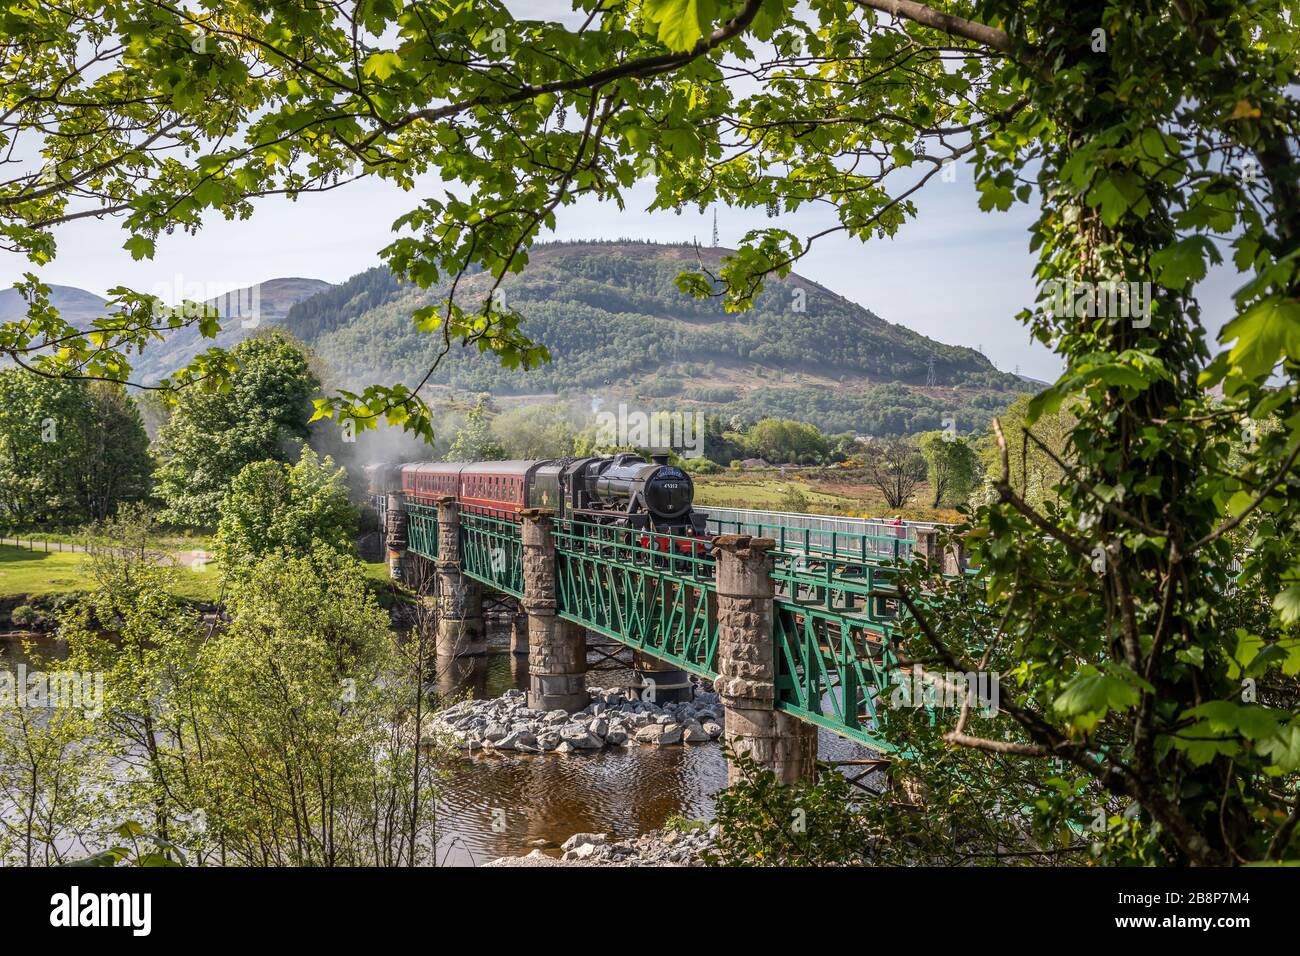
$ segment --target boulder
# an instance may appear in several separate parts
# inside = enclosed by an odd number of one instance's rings
[[[610,842],[610,835],[606,833],[578,833],[571,836],[561,844],[561,848],[566,851],[575,849],[585,844],[592,845],[604,845]]]
[[[692,721],[685,726],[682,735],[682,742],[687,743],[700,743],[709,741],[712,737],[698,722]]]
[[[723,731],[723,727],[715,721],[708,721],[702,724],[702,729],[708,734],[710,738],[717,738]]]
[[[662,746],[676,744],[682,741],[683,729],[679,724],[670,724],[659,728],[659,736],[652,742],[657,745]]]

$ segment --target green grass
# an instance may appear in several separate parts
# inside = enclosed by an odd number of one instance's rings
[[[79,552],[48,552],[0,544],[0,597],[49,595],[92,589],[94,582],[90,575],[87,555]],[[199,602],[215,601],[219,588],[219,576],[214,566],[210,564],[200,571],[182,563],[178,568],[175,595],[183,599]]]
[[[0,545],[0,597],[51,595],[92,589],[94,582],[89,572],[88,557],[84,553],[35,550],[9,545]],[[210,562],[199,571],[184,562],[177,566],[175,596],[189,601],[209,603],[217,599],[220,589],[220,574],[215,564]],[[364,562],[365,576],[377,585],[387,585],[390,581],[386,562]]]

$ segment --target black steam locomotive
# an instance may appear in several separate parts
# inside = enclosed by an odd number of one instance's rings
[[[651,462],[634,453],[620,453],[613,456],[520,461],[410,463],[397,466],[371,466],[376,493],[399,489],[410,504],[434,504],[440,497],[454,497],[462,511],[496,515],[515,514],[527,508],[549,509],[559,518],[576,518],[602,524],[614,524],[646,532],[699,539],[699,545],[690,549],[702,551],[709,537],[705,532],[707,515],[693,509],[693,481],[685,471],[667,463],[667,456],[653,455]]]

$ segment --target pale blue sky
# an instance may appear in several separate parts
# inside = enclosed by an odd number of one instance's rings
[[[1001,369],[1052,381],[1061,371],[1060,359],[1030,338],[1013,316],[1034,301],[1028,231],[1033,211],[1020,205],[1003,214],[979,212],[968,166],[959,166],[951,183],[936,176],[915,199],[920,214],[890,240],[857,241],[837,234],[820,240],[796,271],[882,316],[945,343],[979,347]],[[56,230],[60,253],[55,262],[36,271],[46,282],[76,286],[101,294],[119,283],[175,301],[196,297],[185,288],[201,285],[204,298],[276,277],[299,276],[337,282],[379,263],[377,252],[393,238],[391,223],[427,195],[442,195],[438,180],[426,176],[410,194],[380,180],[365,180],[324,194],[303,196],[294,203],[279,196],[258,201],[251,220],[228,222],[214,215],[197,236],[159,236],[155,259],[136,263],[121,247],[127,237],[116,220],[81,220]],[[627,212],[591,201],[558,211],[556,239],[641,237],[662,242],[711,241],[711,213],[645,213],[652,191],[643,184],[629,191]],[[804,237],[836,224],[831,210],[806,208],[773,221],[762,210],[738,211],[719,209],[720,243],[734,247],[748,229],[777,224]],[[1231,270],[1218,269],[1199,288],[1206,323],[1215,333],[1229,315],[1229,293],[1241,282]],[[520,0],[514,5],[521,16],[553,15],[570,7],[559,0]],[[32,266],[18,256],[0,252],[0,287],[7,287]]]

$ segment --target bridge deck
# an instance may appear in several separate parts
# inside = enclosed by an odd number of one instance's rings
[[[777,707],[803,719],[886,752],[895,749],[886,737],[886,712],[877,704],[889,694],[890,670],[896,662],[893,637],[901,614],[892,584],[902,564],[912,557],[908,526],[890,526],[890,535],[875,534],[879,526],[857,525],[818,526],[789,527],[758,519],[767,513],[749,512],[742,515],[710,515],[710,530],[743,533],[775,539],[773,581],[776,592],[773,634],[777,657]],[[717,675],[718,629],[713,557],[670,551],[679,542],[687,551],[691,539],[655,536],[658,548],[634,530],[576,521],[558,521],[555,528],[557,612],[567,620],[710,680]],[[522,539],[515,515],[460,514],[460,551],[463,572],[486,586],[521,598],[523,591]],[[428,559],[437,559],[436,508],[408,505],[408,547]]]

